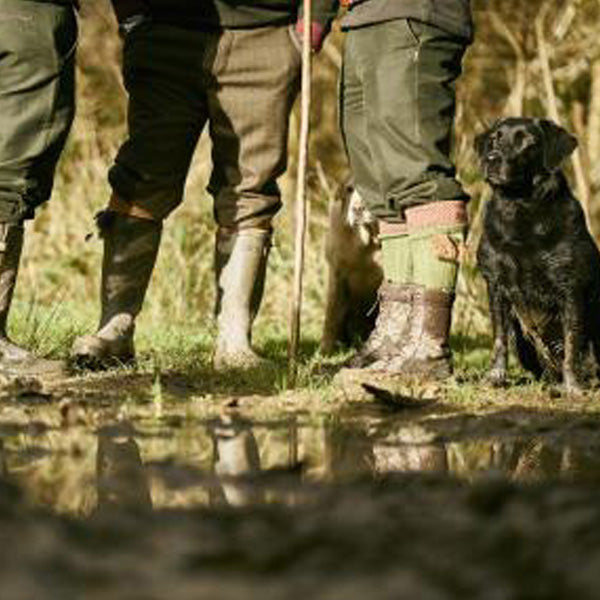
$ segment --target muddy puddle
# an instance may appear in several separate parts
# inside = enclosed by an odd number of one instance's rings
[[[141,599],[252,598],[595,598],[600,596],[600,420],[594,412],[543,411],[520,405],[479,412],[435,403],[392,410],[379,404],[342,405],[333,410],[243,410],[238,402],[127,400],[107,402],[35,396],[7,400],[0,405],[1,476],[0,493],[0,598],[137,598]]]

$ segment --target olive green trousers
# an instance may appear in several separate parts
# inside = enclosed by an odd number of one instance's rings
[[[469,199],[455,178],[455,169],[450,156],[455,112],[455,82],[461,72],[461,61],[468,43],[466,39],[453,36],[433,26],[409,19],[398,19],[349,31],[346,40],[340,92],[342,130],[355,185],[368,207],[378,219],[392,222],[404,220],[404,210],[409,207],[437,201]]]
[[[24,0],[0,0],[0,222],[17,222],[33,217],[35,208],[50,198],[56,166],[73,120],[75,103],[75,75],[74,66],[77,37],[77,24],[74,8],[70,6]]]

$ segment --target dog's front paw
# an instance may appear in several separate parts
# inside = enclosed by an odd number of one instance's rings
[[[495,387],[505,387],[507,384],[507,379],[506,370],[498,367],[494,367],[489,370],[486,376],[486,382]]]

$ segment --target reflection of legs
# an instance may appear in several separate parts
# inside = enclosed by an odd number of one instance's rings
[[[133,339],[135,320],[141,310],[159,249],[163,220],[181,202],[185,180],[195,145],[206,119],[206,111],[196,82],[190,75],[190,61],[206,50],[206,44],[214,41],[215,37],[154,25],[139,32],[125,49],[124,59],[125,79],[130,96],[129,113],[129,138],[120,149],[109,175],[114,192],[107,210],[98,216],[98,224],[104,243],[101,291],[102,310],[98,331],[93,336],[85,336],[75,341],[72,353],[79,365],[94,367],[114,363],[131,361],[134,357]],[[186,45],[178,37],[187,36]]]
[[[227,503],[233,506],[244,506],[250,504],[256,504],[264,501],[263,490],[258,486],[256,481],[250,481],[249,478],[260,473],[261,467],[258,446],[249,424],[237,418],[224,417],[219,420],[213,431],[214,451],[214,472],[221,480],[221,486],[223,494]]]
[[[131,510],[145,510],[153,508],[149,487],[137,442],[131,437],[117,437],[99,432],[96,466],[98,505],[98,510],[106,510],[112,508]]]
[[[374,446],[374,470],[378,473],[411,472],[433,472],[443,474],[448,472],[448,464],[445,447],[441,445],[416,443],[412,444],[405,443],[401,446],[387,445],[383,444]]]
[[[251,30],[227,31],[220,42],[229,48],[229,58],[222,69],[217,61],[214,70],[214,85],[209,91],[210,132],[213,143],[213,172],[209,188],[215,199],[215,215],[219,229],[216,238],[215,267],[218,291],[216,312],[218,331],[214,360],[215,366],[219,368],[256,366],[264,362],[251,349],[251,328],[262,299],[271,234],[271,222],[281,204],[276,178],[285,171],[289,115],[297,89],[299,58],[284,27],[268,27]],[[252,89],[252,103],[248,102],[247,89]]]

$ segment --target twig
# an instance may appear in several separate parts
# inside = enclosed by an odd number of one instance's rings
[[[311,44],[312,22],[312,0],[303,0],[304,11],[303,15],[304,23],[302,46],[301,118],[300,127],[298,168],[295,211],[294,270],[292,305],[290,323],[290,341],[288,354],[289,384],[294,387],[296,381],[297,371],[297,357],[300,334],[300,325],[305,245],[307,213],[306,188],[307,178],[308,142],[310,123],[311,85]]]
[[[503,112],[509,115],[520,116],[523,111],[523,107],[527,76],[527,63],[521,46],[514,34],[505,22],[496,11],[491,11],[489,16],[491,25],[496,31],[500,35],[505,39],[512,49],[515,55],[515,60],[514,79],[511,86],[511,91],[505,104]]]

